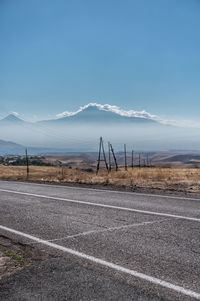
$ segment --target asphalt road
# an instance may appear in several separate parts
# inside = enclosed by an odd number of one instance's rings
[[[0,300],[174,300],[200,300],[200,200],[189,198],[143,194],[51,185],[0,181],[0,233],[21,242],[25,242],[37,248],[42,249],[55,257],[30,268],[23,270],[0,282]]]

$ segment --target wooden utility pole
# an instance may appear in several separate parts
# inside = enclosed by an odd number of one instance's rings
[[[125,158],[124,156],[125,160],[125,167],[124,165],[126,171],[127,169],[127,159],[126,148],[126,144],[124,144],[124,154]]]
[[[97,175],[99,170],[100,164],[101,150],[101,148],[102,136],[101,138],[100,136],[99,150],[98,158],[97,163],[96,173]]]
[[[111,153],[110,146],[110,142],[108,142],[108,159],[109,157],[108,169],[109,173],[111,170]]]
[[[147,166],[149,166],[149,161],[148,152],[146,158]]]
[[[139,152],[139,167],[141,167],[141,154]]]
[[[107,171],[108,170],[108,166],[105,153],[104,148],[103,139],[101,139],[102,143],[102,148],[103,152],[104,160],[106,167]]]
[[[103,161],[105,162],[106,168],[108,171],[108,166],[105,153],[104,148],[103,141],[102,137],[100,137],[99,150],[98,158],[97,163],[96,173],[97,175],[99,170],[100,164],[100,162]],[[104,160],[101,160],[101,150],[103,153]]]
[[[27,147],[25,151],[26,159],[26,166],[27,176],[27,180],[29,176],[29,163],[28,156]]]
[[[117,172],[118,170],[118,166],[116,158],[113,147],[112,148],[112,144],[110,144],[111,151],[114,159],[116,170]]]
[[[131,166],[133,170],[134,162],[134,151],[132,149],[132,155]]]

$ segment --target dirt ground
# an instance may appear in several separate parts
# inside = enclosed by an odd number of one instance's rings
[[[48,259],[49,255],[29,245],[17,242],[3,235],[0,235],[0,280],[3,278],[13,274],[18,271],[25,268],[30,266],[35,263],[39,262],[43,260]]]

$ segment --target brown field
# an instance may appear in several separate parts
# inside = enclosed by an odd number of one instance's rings
[[[81,170],[66,168],[68,167],[48,167],[30,166],[29,180],[36,181],[44,181],[66,183],[78,183],[91,184],[112,185],[120,187],[124,187],[135,190],[140,189],[144,190],[155,189],[174,191],[191,192],[200,193],[200,170],[196,168],[164,168],[160,167],[144,168],[140,168],[136,167],[132,169],[130,167],[127,172],[123,169],[121,169],[117,172],[113,170],[108,174],[106,170],[101,170],[97,176],[95,172],[89,172]],[[22,166],[8,166],[0,165],[0,179],[26,180],[26,167]]]

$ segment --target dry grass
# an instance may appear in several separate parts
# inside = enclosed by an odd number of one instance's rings
[[[140,168],[128,169],[128,171],[121,169],[117,172],[113,171],[109,174],[105,171],[100,171],[98,175],[94,172],[89,172],[66,168],[31,166],[30,171],[29,180],[40,181],[62,182],[75,183],[98,184],[107,185],[112,184],[112,185],[129,187],[133,188],[135,187],[145,189],[156,189],[171,190],[189,192],[200,192],[200,170],[192,168],[187,169],[183,168],[178,169],[176,168]],[[6,166],[0,165],[0,178],[7,179],[22,180],[26,180],[26,167],[18,166]]]

